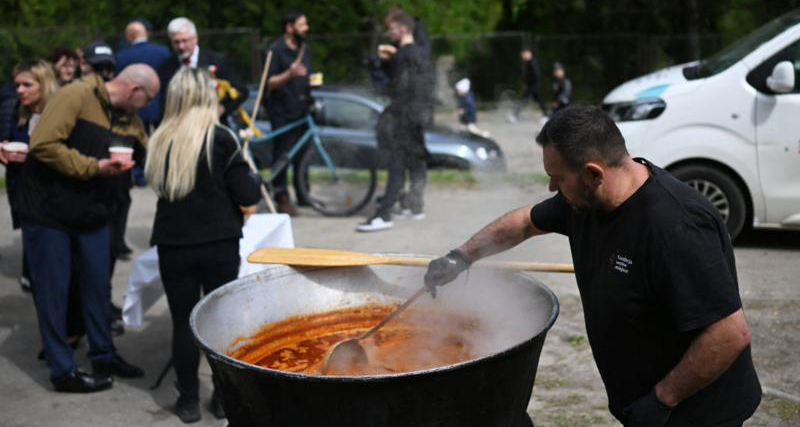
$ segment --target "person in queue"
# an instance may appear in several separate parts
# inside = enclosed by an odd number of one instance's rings
[[[176,415],[187,424],[201,419],[198,395],[199,390],[198,369],[200,353],[192,338],[189,323],[190,312],[203,293],[207,294],[237,277],[240,263],[239,243],[242,233],[244,207],[257,204],[261,196],[259,176],[251,171],[243,156],[237,139],[230,129],[220,124],[217,112],[218,100],[209,74],[206,70],[186,67],[176,73],[167,88],[164,120],[151,137],[145,169],[146,179],[159,196],[150,243],[157,246],[160,272],[173,322],[172,352],[179,395],[175,407]],[[216,386],[210,406],[216,418],[224,418],[220,392]]]
[[[236,97],[227,96],[219,101],[219,114],[222,123],[228,123],[230,115],[247,99],[249,92],[246,86],[224,55],[207,48],[200,48],[196,26],[192,21],[184,17],[178,17],[168,22],[167,31],[173,55],[162,64],[158,71],[162,87],[160,115],[164,114],[165,93],[169,82],[178,70],[184,67],[206,69],[217,79],[222,79],[229,82],[236,92]]]
[[[303,47],[309,31],[308,20],[302,11],[288,11],[283,14],[281,22],[284,33],[269,46],[268,51],[272,53],[266,92],[262,98],[270,119],[272,129],[276,129],[303,118],[309,113],[312,103],[309,78],[312,68],[311,52],[307,46]],[[273,194],[278,212],[296,216],[300,213],[292,203],[289,195],[286,168],[281,173],[277,174],[272,182]],[[307,126],[303,124],[275,137],[273,144],[273,160],[278,161],[285,158],[292,147],[307,130]],[[298,172],[300,161],[308,145],[306,145],[291,159],[294,171],[293,184],[298,201],[298,205],[307,206],[307,201],[302,199]]]
[[[150,66],[137,63],[107,83],[98,76],[70,84],[58,90],[47,103],[30,141],[30,151],[25,162],[15,202],[22,226],[23,240],[34,286],[33,294],[46,361],[55,390],[61,392],[92,392],[110,388],[113,383],[112,375],[127,378],[142,377],[144,372],[118,355],[112,341],[110,327],[110,221],[115,209],[115,179],[133,166],[133,161],[110,160],[109,149],[112,137],[141,142],[146,139],[143,127],[135,112],[149,101],[160,88],[157,76]],[[88,354],[93,370],[92,374],[77,369],[66,335],[67,298],[73,258],[78,270],[82,312],[90,348]]]
[[[103,80],[107,82],[113,79],[116,67],[116,62],[113,50],[109,45],[103,42],[92,42],[86,45],[83,50],[83,60],[89,65],[90,69],[84,69],[82,73],[82,78],[87,78],[87,76],[94,74],[99,75]]]
[[[124,35],[129,46],[118,51],[115,56],[116,62],[116,73],[120,72],[129,65],[136,63],[145,63],[157,71],[172,55],[168,47],[149,40],[150,26],[148,22],[142,18],[137,18],[132,20],[126,25]],[[148,135],[152,134],[161,116],[160,110],[161,102],[160,93],[154,99],[137,113],[142,120]],[[146,187],[143,169],[143,162],[132,169],[133,181],[138,187]],[[126,255],[132,253],[124,239],[119,239],[115,245],[119,254]]]
[[[54,50],[50,56],[50,61],[53,65],[58,83],[59,86],[63,86],[78,79],[79,76],[78,67],[80,59],[74,50],[64,47],[59,47]]]
[[[521,207],[500,217],[445,256],[432,261],[425,275],[425,283],[432,290],[449,282],[481,258],[512,248],[529,238],[551,232],[568,236],[591,349],[608,395],[610,412],[627,427],[650,426],[739,426],[752,415],[760,403],[761,389],[751,356],[750,333],[739,294],[733,249],[727,229],[717,210],[702,195],[646,160],[629,156],[623,137],[614,122],[597,107],[571,106],[553,115],[535,139],[543,149],[544,168],[550,178],[549,189],[558,194],[537,204]]]
[[[48,100],[58,88],[57,80],[50,63],[43,60],[24,60],[15,66],[12,73],[14,84],[16,88],[16,97],[5,99],[0,107],[0,140],[4,143],[15,142],[28,144],[30,140],[30,134],[34,131]],[[0,148],[0,161],[6,168],[6,187],[11,215],[12,229],[19,229],[21,225],[15,203],[16,193],[24,162],[27,155],[27,148],[16,151],[8,151]],[[19,280],[22,289],[31,292],[31,283],[28,263],[23,254],[22,265],[22,270]]]

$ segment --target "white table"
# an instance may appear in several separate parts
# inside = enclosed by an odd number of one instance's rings
[[[164,293],[163,285],[160,278],[157,249],[155,245],[135,258],[128,279],[127,287],[124,295],[123,312],[123,320],[125,324],[134,327],[142,326],[144,313],[158,301]],[[263,269],[267,265],[249,263],[246,259],[248,255],[258,248],[266,246],[285,247],[294,247],[294,242],[290,217],[285,214],[254,214],[249,217],[242,230],[243,236],[240,242],[240,252],[241,262],[238,277],[242,277]]]

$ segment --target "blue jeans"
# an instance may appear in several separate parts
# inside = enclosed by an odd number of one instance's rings
[[[44,226],[22,223],[23,242],[34,286],[33,294],[40,332],[51,380],[58,380],[70,374],[76,368],[71,349],[67,342],[66,318],[71,271],[71,262],[74,257],[78,270],[78,279],[81,304],[89,347],[88,357],[92,362],[111,361],[114,351],[110,328],[110,227],[106,225],[93,231],[72,233]]]

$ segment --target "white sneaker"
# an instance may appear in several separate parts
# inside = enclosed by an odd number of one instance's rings
[[[407,209],[403,209],[400,213],[396,215],[399,219],[409,219],[420,220],[425,219],[426,216],[424,212],[419,212],[421,213],[414,214],[411,209],[405,208]]]
[[[389,229],[393,227],[393,223],[391,220],[387,221],[379,216],[367,220],[365,223],[360,224],[356,227],[356,231],[363,232],[367,232],[384,230]]]

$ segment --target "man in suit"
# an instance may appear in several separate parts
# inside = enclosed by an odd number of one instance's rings
[[[157,71],[172,56],[169,49],[165,46],[148,40],[149,31],[147,23],[141,19],[134,19],[129,22],[125,29],[125,37],[130,46],[116,53],[116,71],[117,75],[130,64],[139,63],[145,63]],[[155,128],[161,115],[160,108],[160,94],[137,112],[142,120],[149,135]]]
[[[204,68],[208,69],[216,79],[227,80],[238,93],[236,97],[227,96],[221,99],[220,106],[220,121],[227,125],[229,116],[245,101],[248,95],[248,90],[230,65],[224,55],[208,49],[201,49],[198,43],[198,37],[195,24],[186,17],[178,17],[169,22],[167,29],[170,42],[174,55],[164,62],[159,69],[159,77],[162,85],[161,114],[163,118],[166,93],[169,82],[173,76],[181,67]]]

